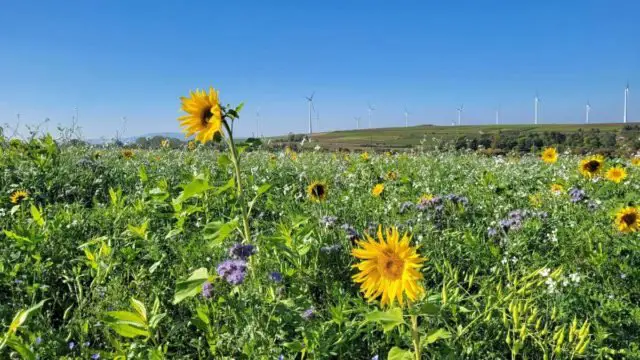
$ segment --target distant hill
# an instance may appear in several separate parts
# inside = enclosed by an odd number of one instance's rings
[[[152,138],[158,136],[166,138],[174,138],[183,141],[189,140],[185,138],[184,133],[176,132],[159,132],[157,133],[149,133],[137,136],[126,137],[121,139],[122,142],[126,144],[130,143],[134,143],[138,138]],[[102,138],[100,139],[88,139],[87,142],[91,144],[103,144],[111,141],[113,138]]]

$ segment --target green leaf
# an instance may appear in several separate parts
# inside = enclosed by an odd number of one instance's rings
[[[146,324],[147,318],[147,313],[146,308],[143,303],[136,299],[132,297],[130,301],[131,306],[136,312],[145,322]]]
[[[107,323],[110,328],[120,335],[129,338],[133,338],[139,336],[149,337],[150,335],[149,331],[145,329],[137,327],[124,323]]]
[[[239,219],[235,218],[230,221],[225,223],[220,221],[216,221],[208,223],[204,228],[204,239],[211,241],[209,246],[215,246],[221,244],[238,226],[238,220]]]
[[[23,344],[18,340],[14,339],[9,339],[6,343],[7,345],[19,354],[22,359],[33,360],[37,359],[36,358],[32,351],[29,349]]]
[[[175,201],[180,203],[185,201],[193,197],[198,196],[208,190],[213,188],[211,187],[201,174],[193,179],[190,183],[181,185],[183,190],[182,192]]]
[[[146,320],[139,315],[139,314],[127,311],[110,311],[106,313],[105,321],[110,323],[114,323],[129,324],[135,326],[142,327],[146,327]]]
[[[401,349],[397,347],[394,347],[390,349],[390,350],[387,357],[388,360],[413,360],[414,357],[412,352],[410,351]]]
[[[176,292],[174,296],[173,304],[177,304],[184,300],[184,299],[192,297],[200,293],[203,284],[207,281],[209,277],[208,270],[205,268],[200,268],[195,270],[187,280],[176,283]]]
[[[261,195],[268,191],[272,186],[271,184],[267,183],[266,183],[262,185],[258,188],[256,195],[256,198]]]
[[[425,302],[420,306],[419,311],[420,314],[437,315],[440,311],[440,307],[435,304],[429,302]]]
[[[443,329],[435,329],[437,330],[432,330],[427,333],[424,339],[424,344],[427,345],[435,342],[441,339],[447,339],[451,337],[451,335],[447,330]]]
[[[152,316],[149,322],[149,325],[151,329],[156,328],[160,321],[166,317],[168,315],[165,313],[160,313],[162,314],[157,314]]]
[[[225,154],[221,154],[217,159],[217,164],[218,162],[219,167],[223,168],[232,163],[229,157]]]
[[[33,204],[31,204],[30,211],[32,217],[35,223],[42,227],[44,224],[44,219],[42,218],[41,211]]]
[[[41,308],[48,299],[46,299],[41,301],[35,305],[25,310],[21,310],[16,314],[9,327],[8,332],[12,334],[16,332],[19,327],[26,321],[28,317],[32,312]]]
[[[141,182],[145,184],[148,180],[146,169],[144,166],[145,165],[141,165],[138,170],[138,174]]]
[[[235,181],[233,177],[229,179],[226,184],[221,187],[218,188],[215,192],[216,195],[218,195],[226,191],[235,187]]]
[[[373,311],[365,315],[365,322],[375,322],[381,324],[385,333],[402,324],[405,324],[403,317],[403,311],[399,308],[393,308],[385,312],[381,311]]]
[[[32,243],[32,240],[28,238],[21,236],[15,233],[8,230],[3,230],[4,233],[7,238],[17,241],[19,244]]]
[[[208,328],[207,324],[203,322],[200,318],[196,317],[191,319],[191,323],[197,328],[205,333],[208,332]]]

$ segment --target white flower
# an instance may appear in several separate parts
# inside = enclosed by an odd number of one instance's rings
[[[626,279],[626,277],[627,275],[623,273],[621,273],[620,276],[621,279]]]
[[[580,275],[576,273],[573,273],[569,275],[569,279],[573,282],[575,283],[579,283],[581,279]]]
[[[550,273],[550,269],[548,268],[544,268],[540,270],[539,273],[542,277],[548,277]]]
[[[316,145],[314,148],[315,151],[318,151],[322,148],[318,145]]]

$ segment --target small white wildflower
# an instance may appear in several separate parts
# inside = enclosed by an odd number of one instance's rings
[[[627,275],[625,273],[621,273],[620,276],[621,279],[626,279]]]
[[[502,259],[501,262],[503,265],[507,263],[508,261],[506,257]]]
[[[580,275],[577,273],[573,273],[569,275],[569,279],[573,282],[575,283],[579,283],[581,279]]]
[[[540,270],[539,273],[542,277],[548,277],[550,273],[550,269],[548,268],[544,268]]]

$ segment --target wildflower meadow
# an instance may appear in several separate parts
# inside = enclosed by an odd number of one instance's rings
[[[415,149],[400,153],[327,152],[322,149],[271,151],[249,147],[233,140],[233,121],[241,121],[242,107],[221,106],[216,90],[194,91],[183,99],[179,124],[194,140],[180,149],[166,146],[151,150],[66,145],[49,136],[23,141],[0,138],[0,322],[0,357],[34,359],[607,359],[640,358],[640,163],[633,158],[609,158],[596,154],[576,157],[553,147],[532,155],[486,156],[467,151],[429,152]],[[206,144],[219,141],[219,150]]]

